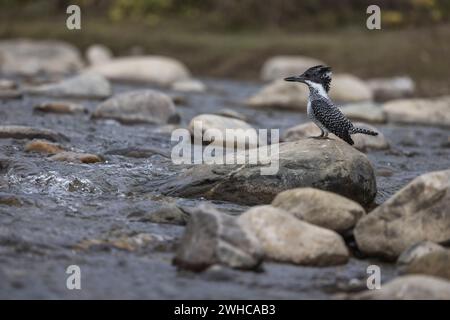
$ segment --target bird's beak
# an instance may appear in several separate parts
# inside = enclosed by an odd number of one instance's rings
[[[294,82],[304,82],[305,78],[302,76],[292,76],[290,77],[284,78],[285,81]]]

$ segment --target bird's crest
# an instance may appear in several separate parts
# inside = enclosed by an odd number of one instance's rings
[[[332,73],[332,71],[330,67],[321,65],[317,65],[308,69],[304,74],[309,77],[314,81],[321,83],[326,91],[327,92],[329,91],[332,78],[331,79]]]

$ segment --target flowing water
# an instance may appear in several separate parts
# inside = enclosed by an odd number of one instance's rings
[[[0,110],[1,124],[17,124],[48,128],[61,132],[70,138],[70,146],[91,153],[104,155],[106,162],[94,164],[75,164],[51,161],[41,154],[24,152],[23,147],[27,140],[0,139],[0,193],[18,196],[21,204],[13,205],[0,204],[0,298],[140,298],[179,299],[244,298],[249,299],[278,298],[289,299],[312,298],[331,298],[336,293],[365,288],[367,266],[374,263],[381,266],[382,282],[386,281],[396,275],[395,265],[374,260],[351,259],[347,265],[325,268],[303,267],[288,264],[266,263],[263,272],[245,272],[216,267],[200,274],[178,271],[171,263],[175,246],[185,227],[175,225],[150,223],[133,218],[151,210],[163,202],[172,202],[184,207],[193,207],[206,200],[170,198],[158,194],[151,188],[182,171],[183,167],[173,165],[166,154],[170,154],[170,135],[175,126],[123,125],[111,120],[91,120],[89,114],[67,115],[33,112],[33,106],[48,98],[27,96],[22,99],[2,101]],[[380,204],[416,176],[429,171],[448,169],[450,162],[449,129],[421,126],[404,126],[388,124],[377,126],[392,144],[391,151],[370,151],[368,155],[377,173],[378,194],[375,202]],[[186,102],[178,106],[181,117],[181,127],[185,127],[193,116],[203,113],[214,113],[224,108],[233,109],[245,115],[254,127],[285,129],[308,120],[301,112],[273,110],[257,110],[244,107],[240,102],[260,89],[260,84],[216,79],[204,79],[209,89],[206,93],[168,93],[183,97]],[[80,249],[80,242],[91,239],[120,239],[133,237],[140,234],[150,234],[151,239],[147,245],[139,245],[123,250],[107,244]],[[70,265],[77,265],[81,267],[82,290],[67,290],[65,269]],[[136,158],[112,154],[114,150],[126,148],[153,150],[144,157]],[[214,201],[215,205],[232,214],[239,214],[247,207],[231,203]],[[117,84],[113,87],[115,93],[149,87]],[[92,112],[99,101],[94,100],[79,100]]]

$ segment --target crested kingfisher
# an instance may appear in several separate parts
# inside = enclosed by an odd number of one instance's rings
[[[317,138],[326,138],[330,132],[334,134],[351,145],[355,144],[350,135],[360,133],[375,136],[379,133],[367,129],[356,127],[350,121],[331,100],[328,96],[328,92],[330,87],[332,73],[330,67],[319,65],[310,68],[300,75],[288,77],[283,80],[287,81],[300,82],[306,84],[309,88],[309,95],[307,107],[307,112],[308,116],[321,130],[321,134]]]

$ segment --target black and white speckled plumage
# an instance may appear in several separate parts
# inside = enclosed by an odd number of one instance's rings
[[[351,145],[355,144],[350,135],[358,133],[373,135],[377,135],[378,133],[362,128],[355,127],[331,100],[328,96],[328,92],[331,80],[331,70],[329,67],[318,66],[308,69],[303,75],[296,77],[291,77],[284,79],[287,81],[295,81],[302,82],[308,85],[310,91],[307,110],[308,116],[322,131],[320,137],[327,137],[329,132],[334,134]]]

